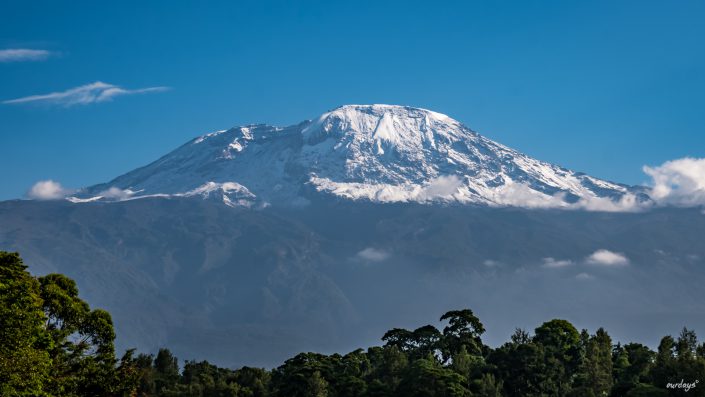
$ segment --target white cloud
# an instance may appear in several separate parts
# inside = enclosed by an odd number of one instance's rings
[[[573,264],[574,263],[570,260],[556,260],[555,258],[551,257],[547,257],[542,259],[543,262],[542,267],[549,268],[560,268],[569,266]]]
[[[39,61],[47,59],[51,54],[51,52],[45,50],[27,49],[4,49],[0,51],[0,63],[14,62],[29,61]]]
[[[363,260],[371,262],[381,262],[387,259],[390,255],[388,252],[370,247],[360,250],[356,255],[356,257]]]
[[[652,167],[644,166],[643,171],[653,179],[650,187],[643,190],[651,199],[641,200],[637,194],[625,192],[620,198],[599,197],[586,188],[575,193],[582,197],[576,202],[571,203],[566,200],[566,193],[561,192],[549,194],[533,189],[525,183],[508,180],[504,185],[494,188],[487,188],[477,194],[490,200],[494,206],[512,206],[525,208],[577,210],[607,212],[636,212],[648,210],[658,206],[705,206],[705,159],[684,158],[666,162],[662,166]],[[450,201],[471,202],[474,192],[469,185],[456,175],[448,175],[429,180],[424,185],[414,184],[395,185],[336,182],[326,178],[311,177],[311,181],[318,189],[352,199],[364,198],[382,202],[411,202]]]
[[[171,89],[168,87],[152,87],[137,89],[125,89],[115,85],[101,82],[96,82],[81,86],[64,91],[40,95],[35,95],[3,101],[2,103],[7,104],[40,103],[59,105],[67,107],[78,105],[82,105],[109,101],[118,96],[156,92],[161,92]]]
[[[102,196],[103,198],[112,199],[119,201],[120,200],[124,200],[129,198],[137,192],[135,192],[129,189],[121,189],[116,187],[112,187],[99,193],[99,196]]]
[[[310,181],[320,191],[326,191],[344,197],[352,199],[368,199],[383,202],[409,202],[413,201],[422,202],[453,200],[462,182],[458,176],[448,175],[431,179],[422,185],[416,184],[393,185],[389,184],[371,184],[352,182],[335,182],[327,178],[311,177]]]
[[[594,279],[594,276],[591,275],[583,272],[576,275],[575,278],[579,280],[590,280]]]
[[[634,194],[626,193],[619,200],[615,200],[605,197],[587,196],[582,198],[576,203],[571,206],[574,208],[583,209],[588,211],[611,212],[637,212],[649,208],[651,203],[645,202],[640,202]]]
[[[59,183],[52,180],[43,180],[45,181],[40,181],[34,184],[28,192],[27,196],[32,199],[41,200],[51,200],[62,199],[72,192],[70,190],[65,188]]]
[[[689,206],[696,206],[705,205],[705,159],[687,158],[685,158],[668,161],[661,165],[656,167],[643,166],[643,171],[652,178],[652,187],[650,191],[650,196],[658,203],[662,205]]]
[[[455,175],[449,175],[445,176],[441,176],[433,179],[426,185],[424,187],[418,197],[423,200],[432,200],[438,198],[443,198],[451,196],[456,193],[462,184],[462,181]]]
[[[483,265],[487,267],[496,267],[501,266],[501,263],[497,261],[488,259],[483,262]]]
[[[586,260],[587,263],[596,265],[607,266],[624,266],[629,264],[629,260],[624,254],[620,253],[613,252],[605,249],[599,249],[589,256]]]
[[[499,206],[514,206],[528,208],[569,208],[569,203],[564,201],[564,194],[559,193],[554,195],[549,195],[530,188],[526,183],[514,183],[509,180],[506,185],[496,189],[494,200]]]
[[[554,208],[570,210],[580,210],[606,212],[636,212],[645,209],[648,205],[639,202],[634,194],[624,194],[620,199],[616,200],[606,197],[599,197],[595,196],[589,191],[585,190],[584,194],[579,201],[572,203],[565,201],[565,193],[560,192],[553,195],[550,195],[533,189],[525,183],[509,183],[497,189],[495,197],[496,203],[500,205],[516,206],[526,208],[543,208],[547,209]]]

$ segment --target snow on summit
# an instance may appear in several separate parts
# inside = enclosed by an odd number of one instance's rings
[[[312,120],[288,127],[276,127],[263,124],[242,126],[206,134],[190,141],[151,164],[118,177],[108,183],[83,189],[74,200],[85,200],[97,197],[110,189],[141,193],[130,198],[157,196],[216,197],[233,206],[270,205],[301,205],[307,203],[312,195],[327,195],[344,199],[383,202],[451,203],[538,208],[577,208],[612,211],[629,209],[635,202],[649,199],[638,189],[602,180],[534,159],[482,136],[447,115],[420,108],[389,105],[346,105],[329,111]]]

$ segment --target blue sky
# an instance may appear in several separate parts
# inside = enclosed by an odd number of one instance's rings
[[[640,167],[688,156],[705,158],[705,1],[543,1],[411,2],[207,2],[80,2],[0,2],[0,102],[0,178],[0,199],[19,198],[37,180],[52,179],[74,188],[101,182],[150,162],[197,135],[243,123],[292,124],[347,103],[385,103],[418,106],[445,113],[489,137],[532,156],[606,179],[635,184],[647,181]],[[6,103],[14,99],[69,90],[103,81],[97,92],[104,96],[81,96],[85,104],[61,105],[61,100]],[[10,49],[36,50],[41,52],[9,53]]]

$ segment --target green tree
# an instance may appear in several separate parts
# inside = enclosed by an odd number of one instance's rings
[[[445,358],[449,358],[456,353],[464,346],[467,352],[472,355],[483,356],[483,344],[481,340],[481,336],[485,331],[484,326],[471,310],[465,309],[463,310],[456,310],[447,312],[441,316],[440,321],[448,321],[448,325],[443,330],[443,354]]]
[[[306,396],[309,397],[328,397],[328,383],[321,375],[320,371],[314,371],[308,379],[307,381]]]
[[[632,389],[641,384],[647,384],[650,380],[650,373],[654,364],[655,353],[645,346],[637,343],[630,343],[623,346],[617,344],[613,350],[613,374],[614,384],[611,395],[616,396],[624,396]]]
[[[543,346],[532,341],[520,343],[509,342],[491,352],[486,361],[495,368],[496,377],[502,381],[505,394],[510,397],[526,397],[555,395],[556,388],[551,375],[547,370],[544,358],[545,354]]]
[[[668,382],[674,382],[678,376],[674,351],[675,349],[675,341],[672,336],[666,336],[661,339],[659,344],[654,365],[651,376],[653,381],[653,384],[664,389]]]
[[[473,393],[473,396],[484,397],[502,397],[503,384],[502,380],[497,380],[494,375],[490,373],[487,373],[482,375],[480,379],[476,382],[475,393]]]
[[[336,395],[340,397],[359,397],[367,394],[367,383],[365,380],[371,373],[371,363],[367,355],[362,349],[358,349],[342,357],[337,366],[335,376],[337,380],[336,385]]]
[[[648,384],[639,384],[628,391],[624,396],[629,397],[667,397],[669,393],[665,390]]]
[[[442,337],[442,335],[438,329],[431,325],[425,325],[414,330],[412,334],[412,340],[413,348],[411,354],[411,358],[422,358],[430,355],[435,357],[436,350],[440,349],[440,344]]]
[[[555,395],[560,396],[565,396],[571,390],[573,376],[579,364],[580,356],[580,335],[573,325],[569,321],[558,319],[554,319],[543,324],[535,330],[534,342],[543,346],[545,355],[544,362],[546,363],[545,374],[550,376],[551,382],[555,388]]]
[[[65,396],[103,395],[117,393],[116,386],[114,382],[116,361],[114,353],[114,341],[115,335],[110,314],[102,309],[91,310],[88,304],[79,298],[79,291],[74,281],[62,274],[50,274],[38,279],[40,286],[40,295],[44,312],[46,316],[46,329],[52,339],[52,348],[48,351],[53,362],[49,387],[50,393]]]
[[[444,368],[434,357],[429,356],[415,361],[409,367],[405,373],[399,388],[398,395],[412,397],[463,397],[470,396],[470,391],[466,388],[467,379],[448,368]]]
[[[271,375],[269,371],[259,368],[243,367],[233,372],[233,378],[236,383],[242,387],[241,394],[245,397],[265,397],[269,395],[269,390],[271,379]]]
[[[370,362],[371,368],[371,372],[368,378],[368,396],[396,396],[398,387],[405,372],[408,366],[408,356],[396,346],[387,346],[381,347],[373,347],[368,349],[367,356]]]
[[[154,360],[154,376],[155,390],[157,393],[170,388],[174,388],[179,379],[179,373],[178,358],[173,355],[169,349],[165,348],[160,348]]]
[[[275,369],[272,374],[272,387],[274,395],[282,397],[306,397],[310,396],[309,392],[314,385],[310,384],[310,380],[317,372],[319,377],[326,381],[325,388],[327,394],[328,390],[328,379],[332,379],[332,374],[333,370],[330,358],[324,355],[315,353],[300,353],[294,357],[285,361],[283,365]],[[317,382],[317,390],[324,390],[321,382]]]
[[[413,332],[405,329],[397,328],[388,331],[383,335],[382,339],[385,343],[386,346],[393,346],[397,348],[402,351],[410,351],[413,347]]]
[[[610,336],[603,328],[599,328],[594,336],[591,337],[587,345],[586,360],[589,363],[588,368],[588,381],[595,396],[607,396],[612,388],[613,384],[612,372],[613,370],[611,352],[612,354],[612,345]]]
[[[52,274],[37,278],[32,277],[27,271],[18,254],[0,252],[0,358],[0,391],[3,396],[25,395],[40,396],[49,395],[66,397],[79,396],[109,396],[130,394],[137,378],[132,369],[133,361],[131,352],[125,355],[118,365],[114,351],[115,335],[110,314],[102,309],[91,310],[88,304],[79,297],[79,292],[75,282],[64,275]]]
[[[432,354],[441,347],[442,334],[433,325],[426,325],[410,331],[404,329],[395,328],[385,333],[382,338],[386,346],[393,346],[409,354],[410,358],[415,359],[426,357],[428,354]]]
[[[30,275],[18,254],[0,251],[0,395],[9,397],[26,395],[41,396],[46,393],[46,386],[50,373],[51,361],[47,350],[52,349],[51,340],[43,327],[45,319],[42,307],[42,301],[39,295],[39,283]]]

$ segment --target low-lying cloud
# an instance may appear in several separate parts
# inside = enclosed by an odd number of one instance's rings
[[[43,180],[34,184],[27,193],[27,196],[32,199],[39,200],[56,200],[64,198],[72,192],[70,189],[66,189],[58,182],[51,180]]]
[[[582,209],[587,211],[610,212],[637,212],[648,208],[652,205],[647,202],[640,202],[635,194],[628,193],[623,195],[620,199],[616,200],[606,197],[589,196],[582,198],[576,203],[572,205],[572,208]]]
[[[533,189],[525,183],[515,183],[511,181],[495,190],[494,200],[497,205],[504,206],[514,206],[526,208],[568,208],[570,204],[564,201],[564,195],[560,193],[553,195],[549,195]]]
[[[151,87],[136,89],[127,89],[111,84],[98,81],[93,83],[69,89],[65,91],[49,93],[50,94],[35,95],[2,101],[3,104],[26,104],[31,103],[57,105],[66,107],[111,101],[114,97],[130,95],[160,92],[169,90],[169,87]]]
[[[561,268],[569,266],[570,266],[574,263],[570,260],[556,260],[555,258],[551,257],[547,257],[542,259],[543,265],[542,263],[542,267],[549,268]]]
[[[574,203],[570,203],[565,200],[565,193],[561,192],[551,195],[533,189],[528,185],[524,183],[516,183],[512,182],[505,185],[498,189],[495,197],[495,201],[498,205],[507,206],[516,206],[525,208],[546,209],[554,208],[570,210],[580,210],[606,212],[636,212],[648,208],[649,204],[640,202],[634,194],[627,193],[617,200],[611,198],[594,196],[592,193],[586,190],[580,200]]]
[[[432,200],[438,198],[443,198],[451,196],[458,191],[458,189],[462,184],[462,182],[458,176],[454,175],[448,175],[444,176],[440,176],[430,181],[422,190],[418,197],[424,200]]]
[[[655,201],[661,205],[683,206],[688,207],[705,205],[705,159],[687,158],[684,158],[665,162],[664,164],[654,167],[644,166],[643,171],[652,178],[653,183],[650,191],[650,195]]]
[[[595,278],[595,277],[587,273],[583,272],[581,272],[575,276],[576,279],[581,280],[591,280]]]
[[[110,199],[118,201],[128,199],[136,193],[129,189],[121,189],[116,187],[112,187],[99,193],[99,196],[102,196],[103,198]]]
[[[599,249],[586,258],[586,263],[594,265],[604,266],[608,267],[621,266],[625,266],[629,264],[629,260],[624,254],[620,253],[613,252],[606,249]]]
[[[352,199],[368,199],[383,202],[417,202],[450,201],[454,200],[454,196],[463,183],[457,175],[445,175],[431,179],[422,185],[416,184],[393,185],[389,184],[371,184],[352,182],[335,182],[327,178],[311,177],[310,181],[316,186],[319,191],[327,191],[331,193]]]
[[[378,249],[371,247],[367,247],[356,254],[357,258],[370,262],[382,262],[390,257],[390,253],[386,251]]]
[[[39,61],[46,60],[52,53],[46,50],[28,49],[21,48],[19,49],[4,49],[0,50],[0,63],[18,62],[33,61]]]
[[[666,162],[662,165],[653,167],[644,166],[643,171],[652,179],[644,191],[652,200],[644,200],[632,193],[625,193],[618,199],[594,196],[588,190],[576,203],[569,203],[565,201],[565,195],[561,193],[550,195],[535,190],[523,183],[514,183],[508,184],[498,189],[495,199],[498,205],[517,206],[527,208],[555,208],[571,210],[580,210],[604,212],[637,212],[660,206],[668,206],[691,207],[705,206],[705,159],[689,158],[683,158]]]

